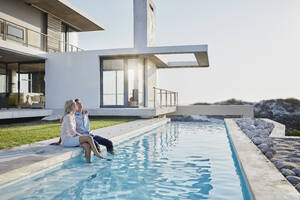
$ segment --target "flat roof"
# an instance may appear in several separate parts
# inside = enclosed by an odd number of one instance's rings
[[[95,31],[104,30],[103,26],[83,12],[74,6],[66,0],[24,0],[24,2],[30,4],[34,7],[43,11],[51,14],[60,19],[64,22],[72,26],[80,31]]]
[[[196,68],[209,67],[208,52],[208,45],[186,45],[184,46],[164,46],[148,47],[141,49],[123,49],[99,50],[95,52],[101,57],[104,58],[106,57],[111,58],[139,56],[147,56],[156,64],[157,68]],[[167,54],[171,55],[188,54],[193,54],[195,57],[195,61],[185,61],[167,62],[158,57],[161,55],[165,55]]]

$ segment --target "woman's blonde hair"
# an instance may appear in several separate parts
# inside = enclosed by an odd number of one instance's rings
[[[68,100],[67,102],[66,100],[64,107],[64,111],[63,115],[61,119],[61,123],[63,120],[64,116],[65,116],[70,113],[72,112],[72,106],[74,105],[75,107],[76,104],[74,100]]]

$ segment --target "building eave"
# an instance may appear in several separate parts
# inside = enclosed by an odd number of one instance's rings
[[[104,27],[95,20],[74,6],[66,0],[24,0],[24,2],[33,6],[34,7],[52,15],[58,18],[64,22],[72,26],[78,30],[83,32],[88,31],[97,31],[104,30]]]

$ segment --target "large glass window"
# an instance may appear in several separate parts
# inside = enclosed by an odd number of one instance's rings
[[[143,59],[135,58],[124,58],[120,59],[104,59],[102,62],[103,71],[102,69],[102,89],[101,98],[103,102],[100,104],[103,106],[121,106],[130,107],[144,106],[144,68]]]
[[[6,66],[4,64],[0,64],[0,93],[6,93]]]
[[[22,39],[23,41],[24,37],[24,30],[20,28],[10,25],[7,25],[7,35],[9,35],[15,37],[19,39]]]
[[[119,59],[114,59],[116,60],[104,60],[103,63],[103,86],[104,84],[103,91],[103,105],[119,106],[124,105],[124,64],[123,60]]]

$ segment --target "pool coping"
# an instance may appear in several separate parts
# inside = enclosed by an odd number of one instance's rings
[[[59,165],[63,162],[79,155],[83,152],[82,148],[70,148],[65,152],[58,154],[56,154],[44,160],[16,169],[7,172],[0,175],[0,188],[8,185],[23,179],[36,175],[42,171],[47,170]],[[169,118],[156,118],[154,119],[140,120],[136,120],[132,122],[123,123],[113,126],[102,128],[94,131],[93,134],[98,134],[103,131],[109,133],[105,135],[112,136],[112,137],[107,137],[110,139],[116,144],[136,136],[142,133],[147,132],[165,124],[171,121]],[[135,128],[134,125],[135,122],[146,126],[144,126]],[[113,136],[113,131],[124,132],[115,136]],[[49,140],[45,141],[37,142],[38,143],[44,142],[47,145],[49,145]],[[128,131],[126,133],[126,128],[123,127],[130,124],[129,129],[127,126]],[[145,124],[142,124],[144,120]]]
[[[230,138],[240,166],[244,175],[250,193],[253,199],[260,200],[295,200],[300,199],[300,195],[293,185],[289,183],[285,177],[278,171],[271,161],[269,161],[244,133],[240,129],[233,119],[224,119],[225,124],[228,134]],[[274,122],[274,128],[272,132],[277,133],[273,135],[275,136],[282,137],[280,131],[282,131],[282,126],[278,126]]]

